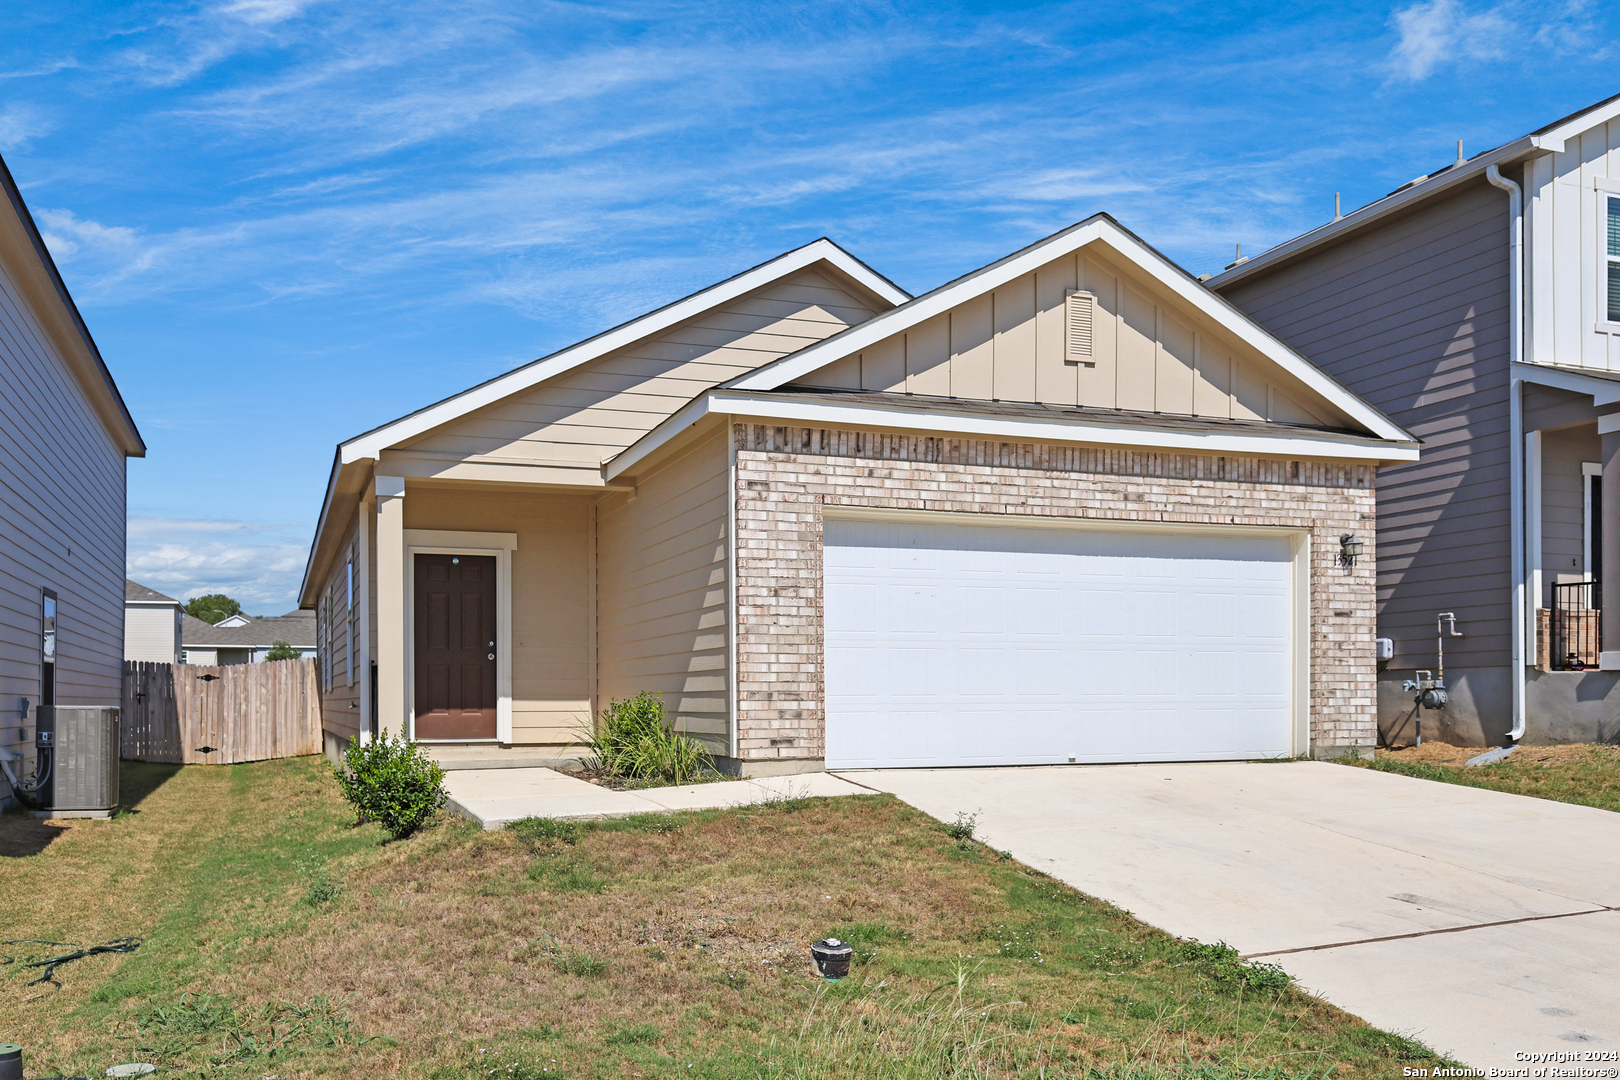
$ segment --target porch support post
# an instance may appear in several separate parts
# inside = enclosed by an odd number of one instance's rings
[[[1601,534],[1601,552],[1599,559],[1601,589],[1600,642],[1600,666],[1602,670],[1620,670],[1620,430],[1607,431],[1611,417],[1601,417],[1600,422],[1602,461],[1603,470],[1598,518]]]
[[[404,477],[377,475],[374,480],[377,509],[377,678],[378,732],[397,736],[407,732],[405,679],[406,675],[405,546],[403,513],[405,493]]]

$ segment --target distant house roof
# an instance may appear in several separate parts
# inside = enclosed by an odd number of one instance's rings
[[[255,648],[268,647],[279,640],[301,649],[314,649],[317,643],[316,620],[314,611],[295,611],[285,615],[252,619],[248,624],[234,627],[215,626],[188,615],[182,619],[182,648]]]
[[[161,604],[173,604],[179,607],[179,601],[130,580],[126,579],[126,602]]]

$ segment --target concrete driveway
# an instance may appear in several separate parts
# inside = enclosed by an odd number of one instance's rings
[[[1317,762],[858,771],[841,774],[947,821],[959,812],[978,813],[984,842],[1180,937],[1219,941],[1283,966],[1302,986],[1379,1027],[1414,1037],[1475,1067],[1523,1067],[1516,1054],[1620,1049],[1620,814]]]

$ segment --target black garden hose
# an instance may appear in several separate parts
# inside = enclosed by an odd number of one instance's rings
[[[58,946],[75,951],[24,964],[24,968],[45,968],[41,976],[23,985],[33,986],[48,982],[57,989],[61,989],[61,983],[53,976],[57,967],[70,962],[105,953],[131,953],[142,944],[142,939],[133,937],[115,938],[101,944],[81,948],[71,943],[38,939],[16,939],[0,942],[0,944],[38,944]],[[0,957],[0,966],[8,965],[17,961],[13,956]]]

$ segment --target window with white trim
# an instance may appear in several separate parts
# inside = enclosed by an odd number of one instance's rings
[[[353,688],[357,683],[358,662],[357,657],[357,622],[358,614],[356,608],[356,567],[357,549],[351,547],[346,569],[347,592],[346,597],[346,655],[347,685]]]
[[[1620,196],[1606,196],[1604,200],[1606,209],[1605,250],[1606,280],[1606,319],[1612,323],[1620,323]]]

